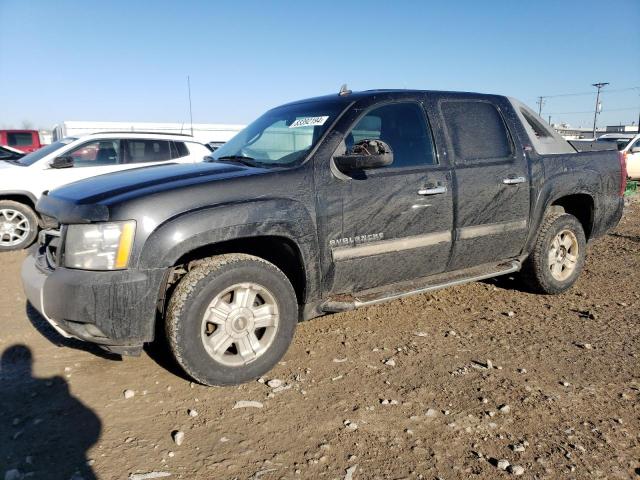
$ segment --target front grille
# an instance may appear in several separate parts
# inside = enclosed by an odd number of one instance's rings
[[[37,257],[36,256],[37,263],[40,267],[46,270],[55,270],[59,263],[59,258],[61,242],[61,231],[58,229],[49,229],[47,230],[42,230],[39,235],[39,241]]]

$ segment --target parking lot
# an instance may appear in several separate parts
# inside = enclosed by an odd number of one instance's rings
[[[208,388],[187,381],[160,347],[147,349],[140,358],[111,357],[93,346],[63,339],[25,303],[18,276],[24,252],[2,253],[3,276],[0,285],[1,354],[0,463],[3,473],[13,470],[45,479],[55,466],[61,478],[124,479],[135,473],[165,472],[173,478],[497,478],[524,469],[524,478],[628,478],[638,474],[640,453],[640,323],[637,273],[640,266],[640,201],[628,202],[623,220],[614,231],[591,245],[586,270],[575,288],[560,296],[536,296],[520,290],[516,281],[507,278],[455,288],[348,313],[323,317],[300,325],[292,348],[267,379],[276,389],[258,381],[236,387]],[[497,461],[506,459],[513,467],[503,473]],[[185,434],[180,446],[173,440],[177,431]]]

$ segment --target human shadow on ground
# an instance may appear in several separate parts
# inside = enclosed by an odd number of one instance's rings
[[[101,422],[98,416],[70,393],[66,380],[59,376],[44,378],[34,378],[32,372],[33,360],[31,350],[24,345],[17,344],[5,349],[0,360],[0,455],[1,474],[6,478],[39,478],[67,480],[91,480],[97,478],[88,462],[87,451],[100,438]]]

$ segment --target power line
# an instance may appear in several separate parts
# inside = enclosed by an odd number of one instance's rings
[[[538,99],[543,98],[556,98],[560,97],[579,96],[584,96],[588,95],[592,96],[594,92],[583,92],[579,93],[570,93],[564,94],[546,95],[537,97]],[[634,86],[636,87],[631,87],[616,89],[610,89],[602,92],[603,96],[605,94],[621,92],[635,90],[640,90],[640,86]]]

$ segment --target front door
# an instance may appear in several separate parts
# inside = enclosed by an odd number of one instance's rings
[[[376,105],[365,110],[355,121],[334,154],[342,154],[360,141],[372,139],[385,141],[393,150],[394,160],[390,166],[373,169],[344,172],[338,170],[334,162],[331,166],[332,175],[323,185],[325,198],[334,199],[333,210],[337,214],[336,202],[341,205],[341,227],[328,238],[331,261],[330,275],[325,278],[325,290],[334,293],[353,292],[438,273],[445,269],[450,254],[453,219],[452,210],[451,172],[449,166],[439,164],[429,126],[422,104],[417,99]]]
[[[515,257],[520,254],[527,238],[530,200],[529,175],[526,158],[522,148],[517,148],[497,106],[485,100],[444,99],[439,102],[440,115],[445,126],[451,155],[455,164],[454,172],[456,217],[454,251],[448,270],[456,270]]]

